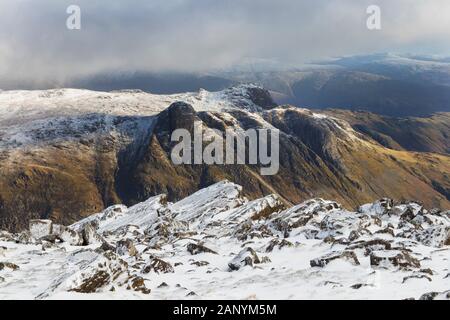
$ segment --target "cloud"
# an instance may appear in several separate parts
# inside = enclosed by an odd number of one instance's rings
[[[62,83],[68,79],[104,71],[125,70],[168,71],[204,71],[229,66],[249,57],[272,59],[292,64],[296,64],[333,56],[392,51],[406,51],[422,53],[447,53],[449,49],[450,27],[450,2],[446,0],[415,0],[413,4],[410,0],[363,0],[359,1],[343,0],[239,0],[223,1],[201,0],[152,0],[148,1],[132,0],[69,0],[0,0],[0,76],[2,80],[15,79],[37,83],[48,81]],[[369,31],[366,27],[366,7],[372,4],[378,4],[382,10],[382,31]],[[81,7],[82,28],[78,32],[66,29],[67,7],[75,3]]]

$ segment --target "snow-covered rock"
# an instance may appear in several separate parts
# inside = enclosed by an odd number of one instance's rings
[[[53,224],[51,220],[42,220],[36,219],[34,220],[30,220],[29,226],[29,230],[31,234],[31,236],[35,239],[39,239],[43,237],[48,236],[52,234],[53,226]]]
[[[45,299],[50,298],[96,298],[181,299],[198,298],[221,299],[242,299],[253,297],[262,299],[319,298],[326,297],[368,299],[448,299],[450,247],[448,241],[450,218],[447,213],[437,210],[428,211],[417,203],[396,204],[392,200],[384,199],[362,206],[353,212],[332,201],[313,199],[287,209],[277,195],[271,195],[251,201],[244,197],[242,188],[229,181],[222,181],[174,203],[169,203],[164,195],[156,196],[129,208],[122,205],[113,206],[67,227],[54,224],[50,221],[33,222],[32,232],[18,234],[0,233],[0,299],[11,298]]]

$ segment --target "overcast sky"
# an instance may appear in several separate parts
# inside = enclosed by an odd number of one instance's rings
[[[450,54],[450,0],[442,0],[215,0],[0,0],[0,80],[17,79],[63,81],[68,78],[116,70],[171,71],[206,71],[239,63],[244,58],[268,58],[291,64],[298,64],[327,57],[378,52],[400,52],[442,54]],[[366,7],[371,4],[379,5],[382,10],[382,31],[369,31],[366,27]],[[72,4],[80,5],[81,11],[81,30],[70,30],[66,29],[67,7]]]

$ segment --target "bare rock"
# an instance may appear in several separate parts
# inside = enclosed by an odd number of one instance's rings
[[[153,271],[156,273],[175,273],[174,269],[170,263],[166,262],[161,259],[154,257],[152,257],[150,263],[143,268],[142,273],[147,274]]]
[[[256,264],[260,264],[261,262],[257,254],[252,248],[248,247],[243,250],[228,264],[230,271],[236,271],[245,266],[249,266],[253,267],[255,263]]]
[[[29,230],[32,238],[37,239],[50,235],[52,232],[53,224],[51,220],[41,220],[35,219],[37,220],[30,220],[29,225]]]
[[[13,263],[7,262],[0,262],[0,270],[2,270],[6,268],[11,269],[13,271],[15,271],[19,269],[19,266]]]
[[[193,243],[189,243],[187,246],[187,251],[192,255],[196,255],[202,253],[210,253],[215,254],[217,255],[218,253],[202,245]]]
[[[351,264],[356,265],[360,265],[360,263],[356,255],[353,251],[346,251],[342,252],[333,252],[331,253],[316,259],[311,260],[310,263],[311,267],[324,267],[332,261],[340,259],[342,260],[349,261]]]
[[[138,255],[138,252],[132,240],[131,239],[127,239],[125,240],[121,240],[117,243],[116,248],[116,253],[121,256],[127,255],[133,257]]]
[[[409,254],[407,251],[400,251],[395,250],[391,251],[375,251],[370,254],[370,260],[371,266],[382,267],[386,268],[393,267],[398,267],[403,269],[416,268],[420,268],[420,262]]]
[[[61,240],[67,243],[72,246],[82,246],[84,242],[84,240],[82,234],[69,228],[65,227],[61,231],[60,236]]]

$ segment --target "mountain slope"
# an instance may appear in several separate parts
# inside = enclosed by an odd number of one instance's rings
[[[166,193],[170,201],[178,200],[200,189],[226,178],[243,186],[246,197],[257,198],[276,192],[287,206],[314,197],[334,198],[349,208],[387,196],[400,200],[414,199],[431,207],[450,208],[450,157],[443,155],[393,150],[384,147],[368,136],[357,132],[344,120],[294,107],[276,107],[266,91],[255,86],[244,85],[213,93],[205,91],[167,96],[153,95],[135,91],[105,93],[70,89],[45,91],[0,92],[0,187],[0,229],[20,230],[26,227],[30,219],[47,218],[66,224],[111,205],[119,203],[134,204],[161,193]],[[170,160],[170,134],[177,128],[192,128],[193,121],[201,121],[205,130],[233,128],[276,128],[280,129],[280,172],[273,176],[261,176],[257,165],[191,165],[175,166]]]

